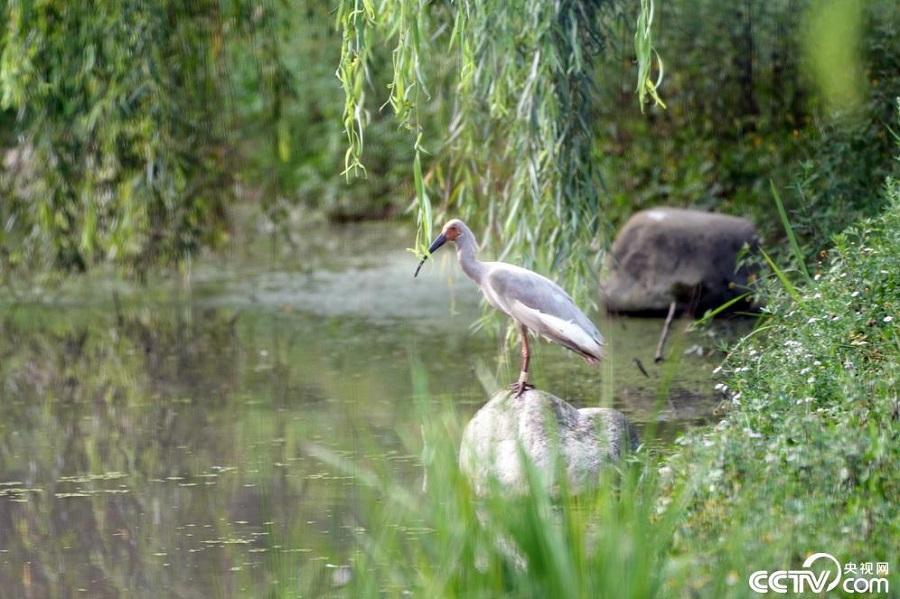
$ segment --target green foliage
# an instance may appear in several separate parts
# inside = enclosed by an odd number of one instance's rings
[[[620,57],[629,50],[629,28],[620,24],[618,34],[610,34],[611,49],[600,63],[598,73],[597,153],[601,156],[603,177],[612,199],[606,216],[619,224],[637,209],[662,204],[698,207],[748,216],[758,223],[767,237],[783,238],[783,231],[771,208],[770,179],[779,187],[803,251],[809,256],[828,245],[830,238],[862,216],[876,215],[884,201],[878,189],[885,176],[898,173],[888,129],[895,120],[894,102],[900,88],[900,56],[896,48],[900,19],[895,3],[884,0],[861,3],[858,27],[847,27],[849,38],[832,35],[823,39],[810,32],[809,18],[818,14],[821,3],[750,1],[735,3],[677,0],[658,5],[654,41],[666,64],[666,79],[662,89],[668,108],[643,115],[632,105],[628,63]],[[834,47],[843,60],[854,63],[863,81],[857,91],[860,102],[837,113],[822,91],[817,69],[809,64],[819,49],[827,55]]]
[[[229,158],[218,113],[223,99],[217,80],[221,59],[220,3],[168,1],[150,3],[5,2],[0,61],[0,86],[3,107],[15,112],[18,144],[0,210],[4,231],[0,246],[4,265],[15,267],[31,262],[80,270],[99,260],[112,259],[142,270],[151,262],[175,262],[205,244],[216,244],[226,233],[225,208],[229,199]]]
[[[395,44],[389,101],[400,123],[412,132],[417,165],[421,165],[423,155],[431,154],[431,165],[418,188],[419,220],[418,250],[430,236],[430,197],[439,197],[445,210],[462,216],[487,235],[481,235],[489,244],[495,236],[503,240],[500,256],[515,252],[517,259],[545,271],[566,266],[567,279],[576,296],[587,297],[597,254],[593,246],[600,226],[601,186],[593,153],[594,119],[597,97],[594,87],[594,64],[607,39],[603,17],[616,3],[575,0],[565,2],[473,0],[450,4],[429,3],[424,0],[380,1],[344,0],[337,15],[344,32],[340,75],[347,97],[343,116],[349,144],[346,166],[348,172],[360,171],[367,117],[365,80],[370,56],[382,37]],[[655,84],[650,80],[652,5],[642,2],[640,27],[634,39],[640,65],[638,88],[642,105],[646,94],[659,103]],[[426,137],[426,120],[440,122],[438,139]]]
[[[591,295],[593,273],[611,229],[637,209],[661,202],[749,214],[770,234],[781,235],[770,209],[769,179],[778,185],[802,250],[809,256],[856,218],[877,213],[882,201],[872,184],[898,168],[890,159],[890,124],[898,88],[900,14],[890,1],[828,3],[859,17],[854,23],[816,19],[815,4],[753,0],[733,5],[710,1],[634,2],[502,2],[483,0],[447,3],[418,0],[345,0],[334,8],[317,1],[259,3],[236,0],[221,3],[157,0],[134,6],[87,7],[60,2],[0,2],[5,21],[0,28],[0,145],[6,154],[0,176],[0,263],[6,273],[31,266],[79,269],[110,259],[140,273],[155,263],[173,263],[229,237],[228,207],[236,200],[258,205],[274,224],[317,211],[337,220],[391,216],[416,199],[419,251],[433,233],[433,221],[451,212],[469,219],[492,253],[564,275],[577,296]],[[836,116],[820,73],[828,71],[829,57],[854,66],[857,99]],[[664,92],[669,109],[642,108]],[[855,40],[824,33],[837,27]]]
[[[859,18],[833,35],[816,25],[816,4],[749,0],[735,5],[675,0],[658,7],[617,3],[512,3],[469,2],[450,5],[409,2],[344,2],[338,19],[345,33],[341,76],[347,96],[344,113],[349,145],[346,166],[349,173],[359,170],[372,86],[366,84],[366,67],[381,38],[395,46],[389,101],[401,123],[410,130],[422,184],[418,186],[418,250],[433,233],[425,213],[455,213],[473,221],[488,246],[503,241],[494,251],[545,271],[563,270],[568,284],[580,295],[587,289],[604,238],[636,209],[663,203],[742,213],[759,222],[768,237],[784,235],[771,213],[770,179],[784,190],[784,206],[797,230],[797,243],[808,256],[826,245],[831,236],[861,216],[876,214],[883,201],[872,183],[895,171],[888,132],[900,69],[893,44],[900,26],[893,2],[837,3]],[[859,102],[836,104],[828,99],[820,68],[833,54],[860,73]],[[663,64],[650,42],[649,34],[667,64],[664,88],[669,110],[649,109],[647,116],[633,98],[633,56],[638,64],[638,90],[652,95],[651,63]]]
[[[867,83],[861,71],[860,55],[863,3],[858,0],[829,0],[807,11],[805,45],[806,61],[812,72],[812,77],[820,89],[824,102],[835,110],[853,109],[860,103]]]
[[[229,207],[236,201],[258,204],[271,223],[287,223],[298,205],[340,220],[389,216],[412,195],[407,165],[413,154],[393,122],[375,115],[368,129],[370,178],[345,182],[341,176],[341,91],[333,76],[340,44],[331,7],[318,1],[257,3],[239,0],[193,3],[176,0],[160,0],[133,6],[75,6],[68,3],[0,2],[0,13],[7,17],[0,29],[0,88],[5,111],[0,111],[0,150],[5,153],[0,179],[0,264],[4,273],[21,272],[30,267],[82,270],[102,261],[114,261],[137,275],[158,264],[177,264],[203,247],[215,247],[230,236]],[[370,58],[372,84],[386,68],[386,53],[375,50]]]
[[[784,567],[814,551],[827,551],[847,561],[887,561],[894,552],[892,540],[900,515],[895,498],[900,492],[900,445],[896,443],[897,375],[900,370],[900,337],[895,319],[900,312],[900,281],[896,264],[900,249],[900,184],[888,181],[886,214],[878,219],[860,222],[837,237],[814,282],[802,288],[797,298],[771,297],[769,327],[764,336],[754,336],[741,343],[725,362],[729,414],[714,430],[691,434],[671,463],[679,477],[693,484],[696,491],[675,549],[691,562],[713,597],[728,593],[727,572]]]
[[[343,91],[334,78],[341,40],[334,23],[334,6],[315,0],[304,0],[298,3],[277,2],[266,4],[247,3],[246,13],[233,16],[233,30],[224,47],[228,58],[231,101],[235,113],[229,139],[242,159],[236,173],[248,196],[260,199],[264,213],[274,224],[285,224],[298,206],[307,213],[319,212],[336,221],[389,217],[412,196],[408,166],[413,154],[404,134],[385,114],[370,115],[366,138],[369,177],[348,179],[341,176],[345,146],[342,133]],[[376,49],[371,58],[370,85],[380,85],[390,55]]]
[[[641,0],[641,8],[639,13],[635,35],[635,53],[639,60],[639,68],[637,86],[636,90],[639,96],[640,107],[642,112],[649,95],[657,106],[666,107],[658,94],[658,89],[663,79],[664,70],[661,57],[655,51],[652,45],[652,32],[654,7],[652,0]],[[659,69],[659,73],[655,83],[650,77],[651,62],[646,58],[655,54]]]

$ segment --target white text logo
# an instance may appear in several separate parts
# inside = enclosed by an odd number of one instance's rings
[[[808,556],[799,570],[779,570],[771,572],[764,570],[753,572],[748,579],[750,589],[758,593],[818,593],[829,592],[840,586],[845,593],[886,593],[890,590],[887,578],[845,577],[841,586],[842,574],[856,574],[858,570],[862,574],[872,574],[887,575],[889,571],[887,562],[879,562],[874,569],[871,563],[864,563],[862,567],[849,563],[842,569],[840,562],[829,553],[816,553]],[[820,571],[813,571],[812,565],[821,559]]]

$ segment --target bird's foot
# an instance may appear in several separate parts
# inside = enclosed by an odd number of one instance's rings
[[[510,389],[515,392],[514,398],[520,398],[525,392],[525,391],[535,389],[535,386],[531,384],[526,381],[520,380],[510,385]]]

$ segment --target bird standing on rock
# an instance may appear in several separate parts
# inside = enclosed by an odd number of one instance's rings
[[[603,348],[604,340],[597,328],[560,286],[545,277],[527,269],[501,262],[481,262],[476,257],[478,246],[473,234],[464,222],[453,218],[445,224],[441,233],[431,244],[415,272],[416,277],[425,260],[448,241],[456,243],[459,263],[464,273],[480,287],[488,303],[509,316],[518,323],[522,341],[522,365],[519,378],[512,386],[518,397],[533,386],[528,383],[528,371],[530,359],[528,336],[529,330],[580,355],[590,364],[597,364],[604,357]]]

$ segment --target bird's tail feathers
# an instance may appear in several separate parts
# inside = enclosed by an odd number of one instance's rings
[[[578,354],[590,365],[597,365],[607,357],[602,342],[597,342],[593,348],[584,348],[576,346],[567,345],[568,348]]]

